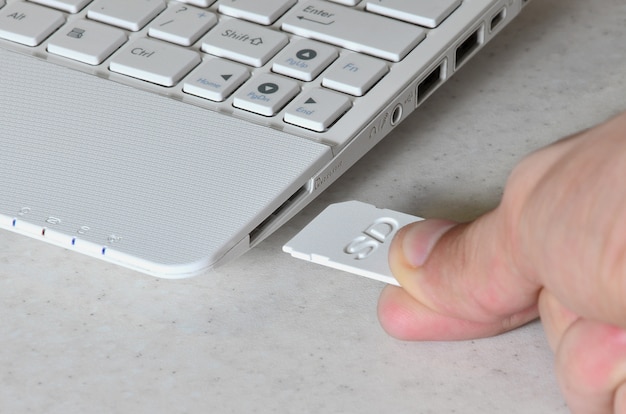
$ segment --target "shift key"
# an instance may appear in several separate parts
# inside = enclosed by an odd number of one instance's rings
[[[300,36],[318,40],[358,52],[364,53],[390,61],[397,62],[401,60],[425,38],[426,30],[413,25],[336,4],[316,0],[307,2],[293,9],[282,24],[283,30]]]

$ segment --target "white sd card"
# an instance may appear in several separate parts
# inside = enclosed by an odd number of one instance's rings
[[[408,224],[422,219],[414,216],[386,209],[380,209],[368,204],[356,201],[341,202],[328,207],[282,248],[284,251],[298,258],[388,283],[398,285],[398,283],[392,275],[388,263],[389,246],[397,230]]]

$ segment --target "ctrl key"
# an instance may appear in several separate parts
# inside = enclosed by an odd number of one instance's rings
[[[125,46],[115,54],[109,65],[111,71],[167,87],[174,86],[197,65],[201,62],[200,56],[196,52],[147,38],[140,38]]]

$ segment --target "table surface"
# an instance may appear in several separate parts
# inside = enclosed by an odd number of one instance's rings
[[[293,259],[281,251],[281,246],[328,204],[353,199],[421,216],[469,220],[497,205],[509,170],[526,154],[561,137],[590,126],[626,109],[626,3],[622,0],[537,0],[528,5],[521,16],[396,130],[296,218],[243,257],[199,278],[176,281],[158,280],[4,231],[0,232],[0,411],[15,413],[121,412],[222,413],[281,412],[346,413],[491,413],[568,412],[553,375],[553,359],[538,321],[496,338],[460,342],[406,343],[388,337],[378,325],[375,309],[382,283]]]

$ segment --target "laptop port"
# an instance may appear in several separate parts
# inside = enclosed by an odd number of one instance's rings
[[[503,22],[506,16],[506,8],[504,8],[494,16],[492,18],[490,22],[490,31],[492,31]]]
[[[401,121],[403,113],[403,107],[401,104],[397,104],[393,111],[392,110],[391,118],[390,122],[392,126],[396,125]]]
[[[442,63],[433,70],[418,84],[417,91],[417,103],[420,103],[432,92],[442,83],[445,77],[445,59]]]
[[[484,39],[483,30],[484,26],[482,26],[477,29],[462,42],[457,48],[455,54],[455,69],[458,69],[471,54],[478,49],[479,46],[483,43]]]
[[[301,201],[302,198],[306,197],[309,193],[309,188],[306,184],[293,194],[286,201],[274,211],[258,226],[249,233],[249,244],[252,246],[257,243],[259,239],[267,235],[265,230],[271,227],[277,220],[281,219],[281,214],[293,205]]]

